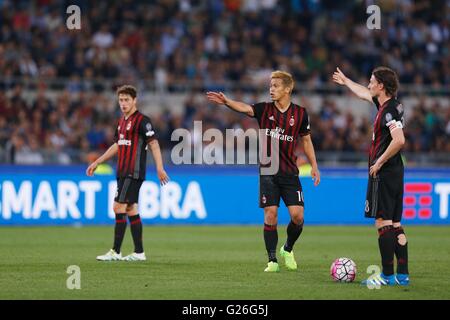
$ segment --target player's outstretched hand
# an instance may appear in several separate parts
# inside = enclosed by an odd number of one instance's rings
[[[311,175],[314,181],[314,186],[315,186],[319,185],[321,177],[320,179],[320,171],[316,168],[312,168],[311,173]]]
[[[97,162],[94,162],[90,165],[89,166],[86,171],[86,175],[88,176],[92,176],[94,173],[98,165]]]
[[[219,104],[226,104],[227,98],[222,92],[207,92],[206,94],[209,101]]]
[[[167,184],[170,179],[168,175],[167,174],[164,169],[161,169],[157,171],[158,179],[160,180],[160,184],[161,186]]]
[[[341,85],[345,85],[346,78],[347,78],[341,70],[337,67],[335,72],[333,74],[333,81]]]

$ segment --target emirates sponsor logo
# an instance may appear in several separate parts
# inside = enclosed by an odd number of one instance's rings
[[[292,136],[284,134],[285,131],[286,130],[278,127],[274,128],[276,129],[265,129],[265,133],[266,135],[272,137],[270,138],[278,139],[282,141],[286,141],[291,142],[294,140]]]

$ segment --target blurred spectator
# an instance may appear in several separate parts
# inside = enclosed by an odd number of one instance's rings
[[[4,4],[0,8],[0,74],[56,77],[68,77],[74,80],[70,90],[79,90],[74,77],[88,75],[93,78],[131,76],[130,82],[140,79],[153,79],[157,66],[169,73],[167,87],[189,82],[194,74],[201,84],[217,77],[225,81],[242,80],[243,75],[251,75],[248,79],[258,84],[260,77],[255,75],[274,69],[288,69],[297,79],[314,87],[329,83],[330,74],[337,65],[352,64],[347,70],[354,79],[365,78],[374,66],[386,64],[398,71],[402,84],[423,84],[444,88],[450,85],[449,59],[450,27],[446,16],[449,1],[437,0],[426,6],[424,1],[386,1],[381,3],[383,15],[382,30],[367,30],[366,25],[366,1],[319,1],[311,0],[297,1],[258,0],[230,1],[226,0],[202,1],[129,1],[125,3],[104,1],[86,2],[83,12],[82,31],[70,33],[63,23],[66,1],[55,1],[44,3],[34,0],[27,7]]]
[[[335,67],[340,65],[355,81],[366,81],[374,65],[386,64],[397,70],[402,85],[413,85],[418,91],[425,85],[448,91],[450,83],[450,27],[445,15],[449,3],[443,0],[427,1],[382,1],[382,31],[366,29],[366,1],[268,0],[222,0],[200,1],[196,0],[134,1],[84,1],[82,30],[69,33],[64,24],[66,1],[34,1],[22,6],[10,1],[0,2],[0,139],[0,151],[5,152],[7,162],[37,164],[47,161],[66,164],[86,161],[93,151],[102,152],[111,144],[118,115],[117,102],[109,96],[110,90],[102,79],[109,79],[116,83],[139,83],[149,80],[162,98],[158,103],[166,111],[151,118],[165,151],[173,145],[170,139],[173,130],[182,127],[192,130],[194,120],[203,120],[203,129],[253,128],[257,125],[252,119],[224,109],[220,113],[193,94],[187,95],[183,115],[172,113],[165,95],[180,88],[225,90],[231,82],[237,89],[229,93],[241,101],[243,93],[255,93],[247,87],[264,86],[272,70],[283,69],[292,73],[297,81],[296,89],[319,88],[330,83],[330,77]],[[372,134],[372,119],[360,118],[339,109],[332,99],[324,99],[317,113],[308,109],[313,124],[312,137],[317,151],[367,152]],[[450,108],[439,101],[430,106],[420,99],[416,106],[411,106],[405,129],[406,139],[405,152],[450,152]],[[44,86],[33,88],[33,95],[25,96],[23,86],[16,81],[17,77],[48,80],[62,77],[56,97],[49,98],[54,92]]]

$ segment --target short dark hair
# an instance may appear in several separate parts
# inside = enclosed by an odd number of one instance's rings
[[[136,98],[137,94],[137,91],[135,87],[131,85],[123,85],[119,87],[116,92],[117,92],[117,95],[124,94],[130,95],[133,99]]]
[[[383,84],[385,89],[386,94],[394,98],[397,94],[399,83],[398,77],[395,71],[387,67],[383,67],[378,67],[374,69],[372,73],[378,82]]]

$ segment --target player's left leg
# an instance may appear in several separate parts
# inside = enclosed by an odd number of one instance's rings
[[[280,248],[280,255],[284,258],[286,267],[290,270],[297,270],[297,264],[294,257],[293,246],[300,236],[303,230],[304,216],[304,204],[302,188],[299,180],[297,176],[287,176],[279,179],[281,195],[287,207],[291,218],[287,228],[287,239],[285,245]]]
[[[128,218],[130,222],[130,227],[133,240],[134,244],[134,252],[127,256],[122,259],[128,261],[145,261],[146,257],[143,249],[142,228],[142,223],[140,217],[138,213],[138,207],[136,203],[128,205],[126,211]]]
[[[395,208],[394,210],[393,225],[396,238],[395,255],[397,259],[397,269],[396,280],[397,284],[402,285],[409,285],[410,279],[409,281],[408,258],[408,241],[405,234],[404,230],[401,224],[401,220],[403,211],[403,193],[404,189],[403,178],[403,174],[398,176],[398,180],[396,184],[398,187]]]
[[[284,246],[284,251],[291,252],[295,243],[300,236],[303,230],[304,220],[304,206],[288,206],[288,209],[291,219],[287,227],[287,240]]]
[[[293,247],[296,242],[300,236],[303,230],[303,225],[304,217],[303,219],[304,212],[304,208],[301,206],[288,206],[288,209],[291,219],[287,227],[287,239],[285,244],[280,249],[280,255],[284,258],[286,266],[288,270],[297,270],[297,263],[294,256]]]
[[[145,261],[146,257],[143,248],[143,242],[142,235],[143,231],[142,222],[138,212],[138,201],[139,191],[141,186],[143,182],[142,180],[134,180],[134,178],[130,186],[130,192],[128,197],[129,201],[126,208],[126,213],[129,219],[131,232],[134,244],[134,252],[127,256],[122,259],[128,261]]]
[[[397,259],[397,267],[396,280],[397,284],[402,285],[409,285],[408,257],[408,242],[403,228],[400,222],[394,222],[393,225],[396,238],[395,255]]]

